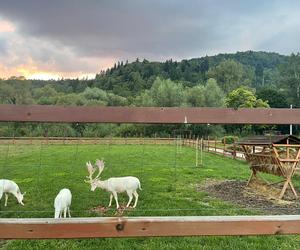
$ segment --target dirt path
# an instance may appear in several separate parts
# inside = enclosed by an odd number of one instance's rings
[[[250,209],[254,209],[261,213],[270,214],[300,214],[300,200],[292,200],[288,195],[284,198],[287,200],[279,200],[274,198],[274,189],[268,193],[265,189],[266,187],[259,184],[251,187],[246,187],[246,181],[230,180],[225,181],[213,180],[206,180],[204,184],[197,188],[200,190],[205,191],[212,195],[212,196],[234,204],[240,207]]]

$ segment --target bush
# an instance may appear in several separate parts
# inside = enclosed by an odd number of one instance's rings
[[[236,136],[224,136],[221,141],[222,141],[222,143],[226,142],[226,144],[232,144],[238,140],[238,137]]]

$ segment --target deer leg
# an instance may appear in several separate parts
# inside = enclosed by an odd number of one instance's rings
[[[66,218],[67,211],[67,207],[65,208],[64,209],[64,218]]]
[[[7,206],[8,196],[7,192],[6,194],[5,192],[5,206]]]
[[[113,195],[114,197],[116,202],[117,208],[118,210],[119,206],[117,194],[114,190]]]
[[[113,194],[111,192],[110,197],[110,201],[108,207],[110,207],[112,202]]]
[[[68,212],[68,216],[71,218],[70,212],[70,208],[69,207],[67,208]]]
[[[138,195],[137,191],[134,191],[133,193],[135,197],[135,202],[133,208],[135,208],[136,207],[139,195]]]
[[[132,192],[133,191],[127,191],[127,194],[129,198],[129,200],[126,206],[126,207],[130,207],[129,206],[131,202],[133,197]]]

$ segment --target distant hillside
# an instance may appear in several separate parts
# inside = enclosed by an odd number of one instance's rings
[[[180,81],[186,86],[192,87],[198,83],[204,83],[208,77],[207,73],[211,68],[215,67],[223,61],[228,60],[233,60],[240,63],[245,66],[246,70],[253,72],[253,76],[251,80],[251,86],[256,87],[263,83],[264,79],[264,72],[270,73],[270,71],[276,70],[279,65],[287,62],[289,57],[281,55],[277,53],[248,51],[246,52],[239,52],[232,54],[219,54],[215,56],[209,56],[187,60],[183,60],[180,62],[169,60],[165,62],[150,62],[146,60],[140,61],[138,59],[134,62],[130,63],[126,62],[119,62],[111,68],[96,75],[96,78],[93,86],[106,90],[112,91],[116,94],[126,96],[135,95],[141,92],[142,90],[151,88],[154,79],[158,76],[175,81]]]

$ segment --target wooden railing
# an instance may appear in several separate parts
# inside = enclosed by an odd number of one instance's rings
[[[100,217],[59,219],[47,218],[17,219],[0,219],[0,239],[44,239],[77,238],[110,237],[141,237],[164,236],[221,236],[226,235],[230,236],[239,235],[270,235],[293,234],[300,234],[300,215],[282,215],[280,216],[186,216],[148,217]]]
[[[56,220],[52,219],[0,219],[0,239],[6,239],[72,238],[111,237],[154,236],[180,236],[203,235],[263,235],[286,234],[300,234],[300,216],[291,216],[234,216],[158,217],[133,217],[127,218],[123,217],[103,218],[77,218]],[[69,123],[73,122],[119,123],[162,124],[287,124],[300,124],[300,109],[241,109],[211,108],[165,108],[161,107],[151,108],[119,107],[75,107],[27,105],[0,105],[0,121],[5,122],[56,122]],[[211,145],[212,141],[208,140],[206,146],[205,141],[200,144],[206,151],[218,153],[218,148],[222,148],[215,141],[216,146]],[[189,138],[183,145],[192,146],[199,145],[199,140]],[[227,156],[228,148],[224,147],[222,153]],[[234,157],[237,157],[237,151],[234,151]]]

